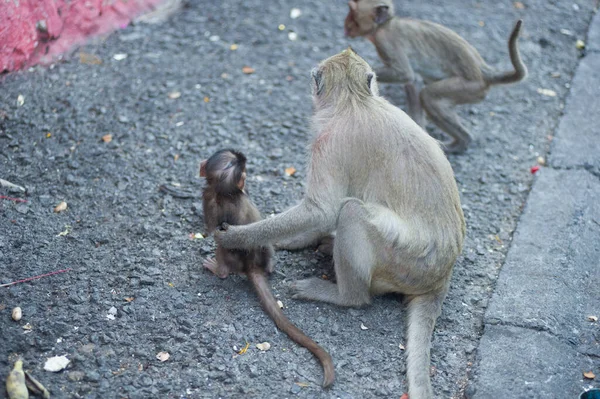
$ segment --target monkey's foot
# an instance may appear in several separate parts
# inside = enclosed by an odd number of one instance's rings
[[[229,274],[229,271],[225,268],[221,267],[218,263],[214,258],[208,258],[204,261],[203,265],[204,267],[220,278],[223,279],[227,278]]]
[[[336,284],[317,278],[308,278],[310,279],[299,280],[292,283],[291,288],[294,293],[292,298],[297,299],[304,299],[325,302],[342,305],[342,303],[338,289]]]

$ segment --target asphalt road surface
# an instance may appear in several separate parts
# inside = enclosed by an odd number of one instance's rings
[[[308,121],[311,113],[309,71],[317,62],[351,45],[371,64],[379,62],[372,45],[364,39],[349,40],[343,37],[344,1],[193,1],[163,24],[135,24],[79,50],[56,64],[2,76],[0,95],[0,178],[27,187],[27,196],[2,189],[0,194],[25,198],[28,203],[0,200],[0,284],[70,267],[68,272],[0,289],[0,375],[6,375],[16,356],[58,398],[283,398],[397,398],[406,390],[403,309],[399,296],[378,297],[370,307],[354,310],[290,299],[289,282],[308,276],[334,277],[330,258],[312,251],[278,252],[271,283],[289,318],[332,354],[338,380],[330,391],[321,390],[322,368],[308,351],[292,343],[264,314],[245,278],[234,276],[222,281],[201,268],[203,259],[214,252],[213,238],[191,239],[189,235],[203,231],[198,163],[220,147],[243,149],[248,158],[248,189],[263,215],[281,212],[301,199],[306,171],[304,155],[311,133]],[[523,18],[524,28],[518,44],[531,76],[523,83],[492,89],[485,102],[459,108],[475,138],[465,155],[451,156],[468,228],[464,250],[455,267],[451,288],[435,330],[432,351],[432,381],[437,397],[461,398],[469,382],[483,328],[483,317],[534,178],[530,170],[548,151],[581,52],[574,43],[585,38],[596,1],[523,1],[524,8],[515,7],[512,1],[434,1],[396,3],[398,14],[440,22],[452,28],[474,45],[491,65],[510,68],[506,39],[516,19]],[[72,361],[66,371],[54,374],[43,370],[45,359],[64,354]],[[402,108],[405,96],[399,86],[382,85],[382,94]],[[16,305],[23,309],[23,319],[15,323],[9,314]],[[68,202],[67,211],[52,212],[60,201]],[[271,349],[263,353],[254,345],[269,341]],[[297,7],[303,12],[297,20],[290,17],[290,9]],[[158,190],[164,184],[180,192],[174,195]],[[167,351],[171,358],[161,363],[155,355]],[[431,124],[427,130],[440,139],[443,135]],[[289,166],[297,170],[293,176],[284,175]],[[255,69],[251,75],[243,72],[245,66]],[[250,343],[244,355],[235,352]]]

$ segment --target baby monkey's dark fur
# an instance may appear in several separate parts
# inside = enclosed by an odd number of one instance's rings
[[[261,219],[259,211],[251,201],[245,190],[246,168],[246,158],[242,153],[228,149],[215,152],[209,159],[202,161],[200,168],[200,176],[205,177],[207,183],[203,191],[203,211],[207,234],[212,234],[220,225],[243,225],[253,223]],[[328,387],[334,382],[335,372],[331,357],[326,351],[307,336],[286,318],[273,295],[267,281],[267,275],[273,271],[272,257],[274,249],[269,244],[259,248],[250,250],[236,249],[226,249],[217,244],[216,259],[208,259],[203,263],[205,267],[221,278],[225,278],[231,273],[245,274],[255,289],[265,312],[270,316],[278,328],[283,331],[295,342],[311,351],[321,361],[324,371],[323,387]]]

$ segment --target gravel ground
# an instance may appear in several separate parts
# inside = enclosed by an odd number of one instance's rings
[[[220,147],[241,148],[249,158],[248,185],[254,201],[264,214],[280,212],[302,198],[306,168],[302,159],[310,134],[308,120],[311,113],[309,71],[316,63],[351,44],[367,61],[378,62],[373,46],[364,40],[347,40],[342,36],[346,2],[226,0],[220,2],[190,1],[182,11],[161,25],[134,25],[80,50],[98,56],[102,64],[81,63],[77,53],[58,64],[4,76],[0,93],[0,178],[28,187],[27,204],[0,200],[0,284],[68,267],[70,272],[0,289],[0,375],[6,375],[15,356],[23,356],[26,367],[59,398],[98,398],[337,397],[344,398],[399,397],[405,390],[404,327],[400,297],[379,297],[369,308],[353,309],[292,300],[287,289],[291,281],[316,274],[334,277],[330,259],[312,251],[278,252],[271,283],[289,318],[331,353],[336,365],[337,380],[331,391],[321,391],[321,367],[308,351],[295,345],[265,316],[244,277],[233,276],[223,282],[201,268],[202,259],[214,251],[213,239],[191,240],[189,234],[203,231],[198,163]],[[432,352],[432,380],[437,397],[462,397],[482,331],[482,317],[533,179],[529,169],[547,152],[579,54],[574,41],[584,38],[596,1],[524,1],[525,9],[514,8],[513,2],[434,0],[396,4],[398,14],[442,22],[468,39],[493,66],[509,67],[506,40],[516,18],[525,20],[520,46],[531,75],[525,83],[493,89],[484,103],[460,109],[476,139],[465,155],[451,157],[469,226],[464,251],[456,264],[452,286],[435,331]],[[55,374],[42,370],[45,358],[65,353],[72,361],[67,371]],[[403,107],[403,90],[388,84],[381,94]],[[183,199],[158,191],[166,183],[191,194]],[[21,305],[24,318],[18,323],[11,320],[10,310]],[[267,340],[273,347],[263,354],[254,345]],[[162,364],[155,357],[161,350],[170,353],[170,359]],[[62,200],[69,204],[62,214],[51,211]],[[299,19],[289,18],[293,6],[303,10]],[[243,356],[234,352],[248,341],[250,348]],[[538,93],[538,88],[554,90],[556,97]],[[283,169],[293,166],[298,172],[287,178]],[[114,321],[107,317],[111,306],[118,310]],[[255,74],[243,74],[244,65],[255,69]],[[297,41],[289,40],[290,31],[297,33]],[[118,62],[114,54],[128,54]],[[109,144],[100,138],[112,134]]]

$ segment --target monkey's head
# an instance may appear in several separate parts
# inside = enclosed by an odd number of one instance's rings
[[[314,103],[316,108],[331,105],[339,104],[354,103],[357,99],[363,101],[370,97],[378,95],[378,90],[375,73],[366,61],[362,58],[350,47],[349,48],[323,61],[315,68],[311,72],[313,80],[312,90]]]
[[[376,28],[390,19],[394,14],[393,0],[351,0],[348,2],[349,10],[344,23],[345,35],[352,38],[359,36],[367,36],[373,34]]]
[[[246,157],[240,152],[229,149],[225,149],[216,152],[209,158],[201,162],[200,169],[200,177],[205,177],[207,181],[208,187],[212,188],[217,194],[226,195],[230,195],[243,192],[245,186],[246,174]]]

